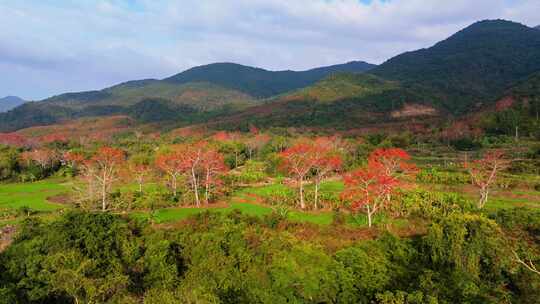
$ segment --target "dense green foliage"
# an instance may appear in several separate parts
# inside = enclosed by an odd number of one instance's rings
[[[365,72],[375,66],[364,62],[349,62],[349,63],[313,69],[301,72],[289,71],[268,71],[263,69],[250,67],[231,63],[217,63],[193,68],[166,79],[167,82],[179,84],[193,82],[209,82],[229,88],[241,91],[251,96],[262,98],[270,97],[310,85],[332,73],[339,72]]]
[[[131,221],[106,213],[70,213],[50,223],[29,220],[24,223],[16,240],[0,257],[0,293],[5,303],[143,303],[411,303],[534,303],[540,278],[516,266],[509,253],[514,246],[504,236],[511,233],[529,233],[530,229],[538,229],[539,215],[529,215],[530,220],[522,222],[524,226],[515,226],[516,216],[505,212],[493,215],[500,224],[481,215],[459,212],[439,217],[430,225],[425,236],[404,240],[384,232],[379,238],[350,245],[343,245],[335,251],[329,251],[318,245],[297,239],[290,234],[296,229],[294,224],[284,230],[272,228],[262,220],[235,213],[224,215],[207,213],[196,216],[180,229],[165,231],[154,230],[144,224]]]

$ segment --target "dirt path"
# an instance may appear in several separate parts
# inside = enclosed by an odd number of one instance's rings
[[[15,226],[6,226],[0,229],[0,252],[4,251],[12,242],[16,232],[16,230]]]

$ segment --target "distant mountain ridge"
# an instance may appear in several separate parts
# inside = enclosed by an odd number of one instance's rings
[[[142,115],[146,121],[149,117],[158,122],[162,114],[164,119],[171,119],[169,112],[178,113],[172,118],[185,119],[187,113],[193,115],[211,111],[227,113],[257,104],[259,99],[281,94],[310,85],[334,72],[364,72],[374,67],[374,65],[358,61],[318,68],[305,71],[272,71],[231,63],[217,63],[196,67],[162,80],[148,79],[125,82],[102,90],[67,93],[51,97],[39,102],[30,103],[0,116],[0,131],[14,130],[40,124],[48,124],[63,120],[85,116],[127,114],[136,113]],[[157,102],[156,106],[149,106],[152,100]]]
[[[26,102],[26,101],[19,97],[15,96],[5,96],[7,97],[0,98],[0,112],[5,112],[10,110]]]
[[[272,126],[319,127],[325,126],[337,128],[349,129],[418,117],[441,118],[450,115],[459,116],[475,110],[482,110],[495,105],[496,101],[507,94],[509,89],[531,76],[540,73],[540,32],[529,27],[517,23],[501,20],[479,21],[429,48],[405,53],[390,59],[381,65],[363,74],[357,75],[340,74],[328,77],[312,85],[293,93],[282,96],[272,103],[253,107],[219,121],[211,122],[219,128],[244,128],[249,124],[264,127]],[[540,95],[539,87],[531,87],[531,81],[527,81],[527,93]]]
[[[240,91],[257,98],[265,98],[273,96],[310,85],[332,73],[339,72],[365,72],[375,67],[375,65],[360,61],[353,61],[348,63],[317,68],[304,71],[269,71],[264,69],[251,67],[232,63],[216,63],[192,68],[188,70],[165,79],[164,81],[172,83],[181,84],[195,81],[204,82],[209,82]]]
[[[125,114],[143,122],[171,121],[181,124],[207,123],[226,128],[244,128],[249,124],[266,127],[277,126],[322,126],[354,129],[366,124],[402,122],[415,117],[456,117],[492,106],[512,88],[540,72],[540,30],[514,22],[501,20],[486,20],[474,23],[430,47],[397,55],[378,66],[359,61],[302,71],[272,71],[231,63],[216,63],[192,68],[162,80],[148,79],[125,82],[102,90],[64,94],[52,97],[40,102],[27,103],[8,112],[0,114],[0,131],[14,130],[38,124],[45,124],[85,116]],[[540,94],[534,86],[526,90],[528,94]]]

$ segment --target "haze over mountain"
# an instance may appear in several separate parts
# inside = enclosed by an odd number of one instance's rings
[[[5,96],[7,97],[0,98],[0,112],[5,112],[10,110],[26,102],[26,101],[16,96]]]

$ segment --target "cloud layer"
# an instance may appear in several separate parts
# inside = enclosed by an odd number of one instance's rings
[[[59,0],[0,0],[0,19],[2,23],[0,36],[0,96],[11,94],[32,99],[39,99],[63,92],[102,88],[122,81],[145,78],[163,78],[196,65],[227,61],[273,69],[301,69],[356,60],[379,63],[402,52],[427,47],[478,20],[500,18],[513,20],[531,26],[540,25],[540,1],[534,0],[376,0],[370,1],[348,0],[186,0],[179,1],[151,0],[83,0],[70,2]]]

